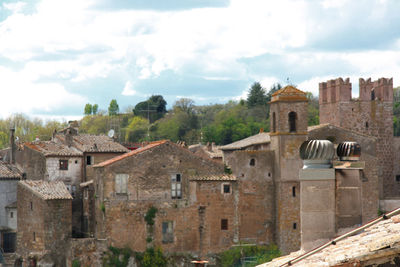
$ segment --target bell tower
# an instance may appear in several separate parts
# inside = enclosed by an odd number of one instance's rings
[[[287,253],[300,249],[300,194],[298,170],[302,168],[302,161],[299,155],[299,149],[302,143],[307,140],[307,130],[308,112],[307,114],[308,101],[306,93],[298,89],[293,86],[289,85],[274,93],[270,103],[270,120],[271,125],[270,130],[271,148],[275,153],[274,177],[276,202],[276,241],[282,252]]]

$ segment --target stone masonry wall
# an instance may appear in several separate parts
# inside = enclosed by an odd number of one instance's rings
[[[16,150],[16,165],[26,173],[26,178],[32,180],[43,180],[47,173],[46,170],[46,158],[39,152],[29,148],[25,146],[23,150]]]
[[[137,251],[143,251],[147,245],[146,238],[150,235],[155,245],[161,245],[166,252],[179,252],[188,251],[195,254],[206,253],[224,250],[232,244],[237,226],[234,218],[235,210],[235,192],[234,187],[232,183],[232,194],[225,194],[221,193],[222,181],[209,181],[189,182],[189,176],[196,175],[223,174],[223,165],[210,160],[198,157],[189,151],[172,143],[168,142],[154,148],[132,156],[102,168],[95,168],[95,188],[97,197],[95,210],[97,223],[96,234],[98,238],[107,237],[111,245],[121,247],[127,245]],[[181,174],[182,186],[182,199],[171,199],[171,175]],[[127,194],[116,194],[115,189],[115,174],[128,174]],[[158,210],[152,235],[144,220],[144,217],[150,206],[155,206]],[[162,242],[162,222],[172,222],[174,237],[173,242]],[[221,230],[221,219],[228,219],[228,230]],[[104,212],[100,209],[104,204]]]
[[[58,266],[65,266],[65,253],[67,245],[67,241],[71,236],[71,218],[72,214],[71,207],[71,200],[43,200],[39,198],[29,190],[20,185],[18,187],[18,214],[17,253],[23,258],[25,263],[28,262],[28,258],[32,256],[36,257],[38,261],[43,260],[52,262]]]
[[[365,134],[377,137],[378,139],[376,151],[378,159],[378,175],[381,179],[379,187],[380,189],[380,198],[390,198],[400,196],[400,183],[395,181],[393,162],[395,152],[393,149],[393,81],[388,79],[383,78],[373,82],[360,79],[360,100],[351,100],[351,93],[348,97],[347,87],[351,86],[348,80],[344,81],[341,78],[320,84],[320,95],[324,95],[325,90],[329,96],[333,92],[340,96],[344,94],[347,96],[331,99],[322,97],[320,100],[320,123],[330,123],[334,125]],[[373,89],[376,93],[371,93]]]
[[[107,160],[122,154],[124,153],[84,153],[83,162],[83,163],[85,167],[85,179],[81,182],[89,181],[93,179],[93,166]],[[86,158],[87,156],[91,156],[92,158],[92,163],[91,165],[87,165],[86,162]]]

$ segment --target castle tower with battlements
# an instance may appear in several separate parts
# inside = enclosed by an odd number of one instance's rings
[[[359,99],[353,99],[351,91],[352,87],[349,78],[345,79],[339,78],[334,80],[330,80],[319,84],[320,124],[327,123],[363,134],[377,137],[376,153],[378,160],[378,171],[377,175],[378,179],[380,199],[397,197],[400,196],[400,183],[396,181],[394,171],[394,158],[393,115],[393,79],[381,78],[373,82],[370,78],[366,80],[359,78]]]

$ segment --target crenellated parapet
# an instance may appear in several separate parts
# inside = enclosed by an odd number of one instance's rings
[[[359,100],[364,101],[368,101],[377,100],[382,101],[389,102],[393,101],[393,78],[381,78],[375,81],[372,81],[371,78],[366,79],[360,78],[359,81]],[[327,103],[346,102],[351,101],[352,97],[352,86],[348,77],[344,80],[340,78],[329,80],[330,81],[319,83],[319,103],[322,104]]]
[[[320,104],[325,103],[334,103],[340,101],[350,101],[351,99],[351,90],[352,86],[348,77],[344,81],[341,77],[336,79],[330,80],[326,82],[323,82],[319,84],[319,97],[320,95],[319,102]]]
[[[393,101],[393,78],[381,78],[375,81],[371,81],[371,77],[366,80],[362,78],[359,79],[360,96],[360,100],[362,101],[377,100],[391,102]]]

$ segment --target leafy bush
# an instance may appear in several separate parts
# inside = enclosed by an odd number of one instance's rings
[[[219,262],[218,266],[226,267],[237,266],[242,266],[241,258],[248,257],[254,257],[254,263],[249,263],[244,266],[248,267],[255,266],[262,263],[270,261],[275,258],[280,256],[280,252],[276,245],[262,246],[253,246],[244,244],[243,246],[237,246],[223,252],[218,255],[218,262]]]

